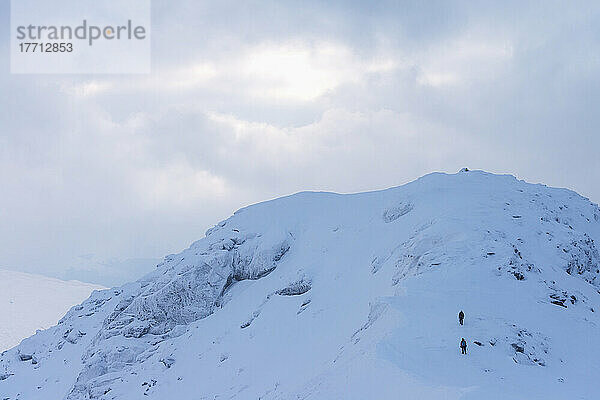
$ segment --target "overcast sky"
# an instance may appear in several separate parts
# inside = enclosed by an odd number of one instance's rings
[[[139,275],[154,259],[181,250],[204,235],[204,231],[242,206],[302,190],[363,191],[400,185],[432,171],[456,172],[463,167],[513,174],[522,179],[573,189],[597,203],[600,199],[600,2],[511,2],[367,1],[152,1],[152,75],[10,75],[9,70],[9,1],[0,1],[0,153],[0,267],[110,284]]]

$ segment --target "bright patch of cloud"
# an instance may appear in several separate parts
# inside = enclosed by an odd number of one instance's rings
[[[244,47],[234,54],[218,55],[202,61],[175,67],[162,67],[160,74],[155,74],[148,77],[137,77],[132,80],[124,80],[119,87],[109,82],[91,81],[66,86],[66,93],[82,96],[93,96],[110,90],[178,92],[182,93],[203,89],[272,101],[310,102],[345,84],[362,82],[366,74],[378,74],[391,72],[399,67],[399,63],[387,52],[370,56],[359,55],[352,47],[345,44],[325,41],[313,42],[297,40],[278,42],[264,42],[258,45]]]
[[[286,43],[267,43],[247,50],[244,55],[237,63],[240,73],[250,83],[253,96],[306,101],[311,101],[345,83],[360,81],[367,72],[374,72],[387,71],[393,68],[394,64],[387,60],[382,63],[375,63],[367,59],[363,59],[356,55],[350,47],[337,43],[324,42],[313,44],[302,42],[290,42]]]

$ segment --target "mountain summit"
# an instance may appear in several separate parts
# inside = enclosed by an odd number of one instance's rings
[[[246,207],[206,232],[206,236],[179,254],[168,256],[152,273],[133,283],[93,293],[89,299],[70,310],[57,326],[37,333],[0,357],[0,398],[13,400],[50,399],[82,400],[87,399],[400,399],[594,399],[597,395],[595,380],[599,366],[600,256],[595,242],[600,239],[600,208],[572,191],[530,184],[510,176],[464,170],[457,174],[432,173],[406,185],[380,191],[347,195],[306,192]],[[465,338],[468,354],[462,355],[459,344]],[[464,310],[464,325],[458,324],[458,312]]]

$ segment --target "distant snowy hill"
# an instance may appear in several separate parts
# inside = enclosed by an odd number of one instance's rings
[[[72,260],[64,262],[67,267],[59,277],[66,280],[74,279],[86,282],[93,282],[108,287],[118,286],[136,279],[152,271],[162,259],[147,258],[119,259],[115,258],[109,259],[105,259],[93,254],[81,255]]]
[[[35,333],[37,329],[45,329],[56,324],[61,317],[74,305],[79,303],[88,297],[93,290],[104,289],[100,286],[87,284],[76,281],[64,281],[43,276],[4,270],[0,270],[0,351],[16,346],[21,340]]]
[[[38,333],[0,356],[0,399],[122,399],[283,399],[598,399],[597,374],[600,368],[600,257],[596,243],[600,238],[600,208],[572,191],[525,183],[510,176],[468,170],[457,174],[431,174],[403,186],[375,192],[347,195],[306,192],[246,207],[208,231],[204,237],[179,254],[167,256],[157,269],[140,280],[112,289],[93,293],[89,299],[70,310],[57,326]],[[467,355],[460,355],[459,342],[463,336],[468,344]],[[464,327],[458,324],[457,314],[462,308],[466,315]]]

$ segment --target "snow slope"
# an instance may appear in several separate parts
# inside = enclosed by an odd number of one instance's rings
[[[477,170],[455,174],[430,174],[404,186],[362,194],[303,193],[246,207],[208,231],[206,236],[179,254],[167,256],[154,272],[133,283],[92,294],[84,303],[71,309],[56,327],[38,333],[0,356],[0,398],[13,399],[368,399],[598,399],[595,377],[600,367],[599,270],[600,208],[572,191],[525,183],[507,175],[494,175]],[[461,355],[458,345],[462,336],[468,341],[468,355]],[[456,316],[461,308],[466,314],[465,325],[459,327]]]
[[[74,305],[79,303],[87,298],[93,290],[104,289],[100,286],[74,281],[64,281],[38,275],[0,269],[0,351],[16,346],[21,340],[35,333],[37,329],[45,329],[56,324],[61,317]]]

